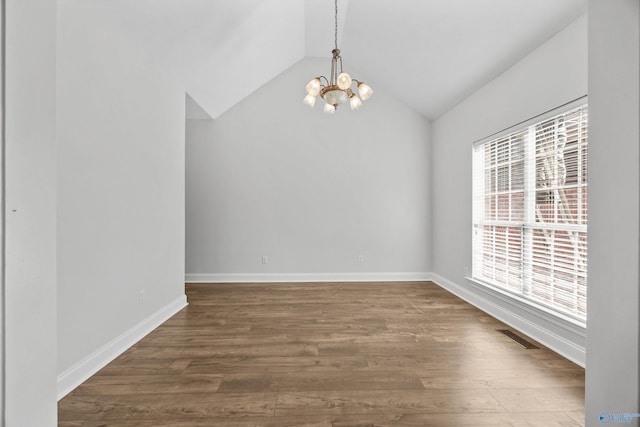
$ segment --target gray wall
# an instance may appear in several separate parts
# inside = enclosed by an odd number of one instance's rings
[[[100,3],[70,0],[59,3],[58,18],[57,84],[58,170],[58,369],[61,395],[133,342],[145,328],[152,327],[172,310],[184,305],[184,146],[185,92],[141,51],[104,19]]]
[[[56,148],[55,98],[56,94],[55,75],[56,3],[48,0],[7,0],[6,5],[6,189],[6,288],[5,293],[6,321],[6,384],[6,414],[5,425],[9,427],[52,427],[57,425],[56,384]]]
[[[638,0],[589,0],[589,79],[590,114],[589,137],[589,266],[586,426],[602,425],[598,417],[603,411],[615,414],[640,412],[639,386],[639,332],[638,320],[640,293],[639,279],[640,255],[639,246],[640,156],[640,8]],[[637,417],[631,425],[640,425]]]
[[[293,66],[214,121],[188,121],[187,130],[187,280],[341,280],[375,278],[411,278],[430,271],[430,123],[381,89],[357,111],[343,105],[332,117],[323,113],[320,97],[313,111],[302,103],[306,83],[316,75],[328,72],[329,60],[305,59]],[[262,264],[262,256],[268,256],[268,264]],[[354,77],[360,76],[356,70],[349,70]]]
[[[0,327],[2,331],[0,338],[0,425],[4,424],[5,414],[5,347],[5,333],[6,329],[5,318],[5,267],[5,199],[4,195],[5,181],[5,169],[4,165],[5,151],[5,123],[3,118],[0,124],[1,139],[0,160],[0,186],[2,190],[0,206],[0,262],[2,267],[0,271]],[[4,64],[0,72],[0,113],[4,119],[5,103],[5,96],[4,92],[5,80]],[[5,36],[4,15],[4,8],[0,8],[0,33],[3,40]],[[5,64],[5,54],[3,50],[0,60]]]

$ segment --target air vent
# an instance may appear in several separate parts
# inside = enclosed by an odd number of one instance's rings
[[[540,348],[531,343],[525,339],[517,335],[513,332],[509,330],[503,329],[496,330],[503,334],[522,346],[526,349],[538,349]]]

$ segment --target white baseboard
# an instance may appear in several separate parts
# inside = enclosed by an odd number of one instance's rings
[[[172,302],[137,324],[78,363],[57,376],[57,395],[59,400],[65,396],[125,351],[164,322],[187,305],[186,295],[182,295]]]
[[[209,274],[186,274],[185,281],[188,283],[263,283],[286,282],[382,282],[405,281],[427,281],[432,279],[431,273],[425,272],[364,272],[362,273],[251,273],[245,274],[239,273],[219,274],[215,273]]]
[[[532,307],[491,291],[482,289],[478,286],[465,287],[444,278],[436,274],[432,274],[432,281],[457,296],[508,325],[516,329],[582,367],[585,367],[586,354],[585,341],[586,332],[584,328],[575,325]]]

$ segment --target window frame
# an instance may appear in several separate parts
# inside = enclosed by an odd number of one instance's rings
[[[584,317],[559,309],[527,295],[525,289],[532,284],[527,285],[525,269],[529,268],[531,260],[531,248],[525,249],[525,229],[535,223],[531,218],[535,209],[536,201],[536,144],[524,143],[524,217],[520,225],[522,229],[522,248],[520,259],[522,271],[520,290],[510,289],[507,285],[476,275],[476,258],[478,254],[476,250],[476,231],[479,224],[476,199],[480,193],[483,198],[486,194],[485,179],[487,172],[495,168],[497,176],[499,166],[496,161],[489,170],[485,165],[481,169],[482,179],[478,179],[479,174],[476,168],[476,150],[484,145],[518,133],[526,138],[535,137],[535,125],[584,106],[588,106],[588,96],[583,96],[567,103],[473,142],[472,147],[472,234],[472,267],[466,278],[473,283],[479,285],[483,288],[500,294],[519,303],[533,308],[582,328],[586,327],[586,311]],[[511,239],[506,237],[505,250],[508,254]],[[586,217],[584,223],[584,233],[588,240]],[[584,182],[584,185],[588,192],[588,182]],[[589,281],[585,270],[585,282]],[[484,209],[481,216],[484,221]],[[481,193],[476,189],[481,186]],[[588,133],[588,117],[587,119],[587,135]],[[508,210],[511,214],[511,205]],[[510,186],[509,191],[514,191]]]

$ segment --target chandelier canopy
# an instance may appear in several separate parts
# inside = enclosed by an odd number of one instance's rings
[[[369,86],[362,82],[352,78],[349,74],[343,71],[342,62],[342,58],[337,43],[338,21],[338,15],[337,0],[335,0],[335,31],[334,35],[335,47],[332,51],[332,59],[330,77],[320,76],[313,79],[307,84],[306,88],[307,94],[302,102],[313,108],[319,94],[325,102],[324,113],[333,114],[339,105],[349,102],[352,110],[359,108],[362,104],[362,101],[365,101],[373,95],[373,90]],[[354,82],[356,82],[358,94],[354,93],[351,88]],[[323,79],[326,84],[323,84]]]

